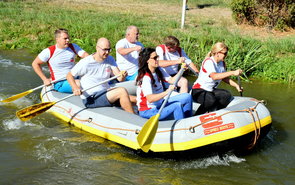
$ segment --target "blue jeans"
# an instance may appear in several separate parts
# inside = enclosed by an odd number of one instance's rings
[[[167,103],[163,109],[160,115],[160,120],[163,120],[173,114],[173,116],[175,120],[179,120],[184,118],[189,117],[192,115],[192,98],[190,94],[188,93],[183,93],[169,98],[169,99]],[[149,118],[157,114],[160,108],[161,107],[158,107],[144,111],[139,111],[139,115],[142,117],[147,118]]]
[[[66,93],[72,93],[72,89],[70,85],[67,80],[64,80],[60,81],[54,84],[54,89],[59,92]]]

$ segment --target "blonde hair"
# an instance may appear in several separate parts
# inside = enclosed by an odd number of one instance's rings
[[[220,52],[225,49],[228,51],[228,45],[227,47],[224,43],[220,42],[217,42],[212,48],[210,52],[206,55],[206,58],[208,58],[215,55],[216,54]]]

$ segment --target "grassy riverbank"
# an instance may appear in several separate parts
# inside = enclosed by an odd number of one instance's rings
[[[67,0],[39,1],[29,0],[27,1],[18,1],[0,2],[0,49],[8,49],[27,48],[36,53],[54,43],[53,36],[54,30],[61,27],[69,29],[72,41],[78,44],[89,53],[94,52],[96,39],[100,37],[105,37],[109,38],[114,48],[115,43],[120,39],[124,37],[125,28],[129,25],[135,25],[139,27],[141,32],[140,41],[146,46],[154,47],[162,42],[163,38],[168,35],[175,35],[180,39],[181,45],[193,61],[199,65],[202,60],[213,44],[218,41],[224,41],[230,48],[229,55],[227,59],[227,64],[229,69],[242,68],[245,72],[245,77],[259,77],[264,79],[284,81],[291,83],[295,83],[295,40],[294,31],[289,34],[291,35],[267,32],[267,30],[258,30],[244,26],[237,26],[233,21],[231,17],[231,12],[228,6],[229,0],[189,0],[189,6],[190,10],[187,11],[186,26],[184,30],[180,29],[181,12],[182,0],[116,0],[112,1],[94,0]],[[115,56],[114,50],[111,55]]]

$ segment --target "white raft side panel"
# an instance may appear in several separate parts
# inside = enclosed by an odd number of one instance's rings
[[[217,134],[228,131],[230,129],[206,135],[204,133],[205,128],[201,125],[195,128],[193,133],[188,129],[193,126],[197,125],[201,123],[200,117],[205,116],[204,115],[200,115],[188,118],[182,120],[176,121],[172,124],[169,121],[169,126],[164,127],[166,121],[160,121],[159,124],[158,132],[153,143],[155,144],[174,143],[180,143],[198,139],[211,135]],[[247,125],[251,124],[254,122],[252,117],[249,113],[245,111],[241,112],[230,112],[233,111],[237,111],[247,109],[255,106],[257,102],[249,100],[251,98],[241,98],[244,100],[238,99],[232,101],[238,101],[238,104],[233,103],[233,106],[223,109],[216,111],[208,113],[211,114],[215,114],[214,117],[224,114],[226,114],[222,116],[222,125],[234,125],[233,129],[240,128]],[[259,104],[256,109],[260,120],[270,115],[264,104]],[[258,120],[257,116],[253,114],[256,122]],[[166,132],[171,129],[173,132]]]
[[[86,109],[81,100],[80,97],[74,96],[63,101],[58,103],[49,110],[62,115],[69,119],[65,121],[70,121],[73,119],[78,122],[87,126],[91,127],[100,131],[106,132],[120,137],[125,138],[131,141],[136,142],[137,135],[135,132],[135,130],[140,130],[142,127],[148,120],[137,115],[131,114],[117,107],[105,107],[89,109]],[[54,91],[50,91],[42,96],[43,102],[50,101],[57,101],[62,98],[70,94],[59,93]],[[173,126],[176,120],[166,120],[164,121],[159,121],[159,125],[158,130],[170,130]],[[163,137],[169,137],[166,135],[171,135],[168,131]],[[125,129],[134,130],[134,131],[125,131]],[[183,129],[184,125],[178,125]]]
[[[234,129],[240,128],[249,125],[249,124],[253,124],[254,121],[250,113],[245,111],[241,112],[230,112],[233,111],[237,111],[247,109],[250,107],[254,107],[255,106],[257,102],[250,100],[252,98],[238,98],[233,100],[232,106],[227,107],[227,108],[212,112],[208,113],[209,114],[214,114],[213,117],[217,117],[218,116],[223,115],[222,118],[220,126],[229,124],[234,123]],[[208,136],[208,135],[212,135],[217,134],[228,131],[233,129],[228,129],[214,133],[205,135],[205,131],[208,127],[200,125],[201,126],[195,127],[194,132],[192,132],[188,130],[186,132],[188,137],[193,140]],[[270,114],[267,108],[261,103],[255,108],[258,114],[258,118],[256,114],[256,113],[252,112],[254,117],[255,121],[261,120],[269,116],[270,116]],[[189,124],[187,121],[187,128],[190,128],[192,126],[197,125],[201,123],[200,117],[205,115],[200,115],[196,117],[189,118]],[[210,123],[211,121],[207,122]],[[237,101],[237,103],[234,102]],[[254,124],[253,127],[254,129]]]
[[[115,83],[117,84],[112,84],[111,87],[122,87],[126,88],[126,89],[130,95],[132,95],[136,96],[137,85],[136,87],[135,83],[137,82],[133,81],[124,81],[126,82]]]
[[[136,115],[128,113],[120,108],[116,107],[105,107],[90,109],[85,108],[80,97],[75,96],[58,103],[50,109],[53,113],[58,113],[68,118],[67,122],[73,120],[82,124],[95,129],[125,138],[132,141],[137,142],[136,137],[138,136],[135,132],[136,129],[140,130],[142,126],[147,120]],[[56,101],[68,95],[51,91],[53,92],[46,93],[47,95],[43,96],[43,101]],[[127,131],[124,129],[131,130],[135,131]]]

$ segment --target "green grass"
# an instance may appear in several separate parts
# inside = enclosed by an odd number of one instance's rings
[[[129,9],[125,6],[112,6],[108,4],[100,6],[84,3],[83,6],[79,4],[67,1],[18,1],[0,2],[0,49],[10,49],[27,48],[32,52],[36,54],[50,45],[54,44],[53,33],[57,28],[67,28],[70,32],[71,37],[73,42],[78,44],[89,53],[94,52],[96,40],[101,37],[109,38],[114,48],[116,42],[124,37],[126,27],[129,25],[137,25],[140,29],[140,41],[147,47],[154,47],[160,44],[165,36],[170,35],[174,35],[180,39],[181,45],[193,61],[199,66],[213,44],[220,41],[225,42],[230,48],[227,60],[227,66],[229,70],[234,69],[241,68],[245,71],[244,78],[253,77],[257,77],[274,81],[275,80],[292,83],[295,83],[295,48],[294,37],[288,39],[263,41],[228,31],[226,25],[229,24],[226,20],[220,24],[215,24],[216,20],[201,19],[195,20],[199,27],[195,27],[191,24],[186,25],[185,30],[180,29],[181,8],[175,9],[181,7],[182,1],[176,0],[139,0],[135,1],[129,0],[122,0],[136,4]],[[189,0],[189,7],[195,7],[202,4],[212,4],[219,7],[227,7],[230,0]],[[114,49],[111,54],[115,56]]]

